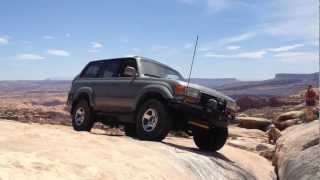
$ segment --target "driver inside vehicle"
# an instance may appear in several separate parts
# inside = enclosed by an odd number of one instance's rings
[[[124,63],[120,69],[119,77],[132,77],[132,75],[129,75],[128,72],[126,72],[129,68],[133,69],[132,68],[136,71],[137,71],[136,64],[132,62],[126,62],[128,63]]]

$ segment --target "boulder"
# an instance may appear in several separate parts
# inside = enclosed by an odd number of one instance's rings
[[[282,136],[277,141],[274,161],[277,171],[280,180],[286,180],[293,179],[297,180],[312,179],[320,179],[320,160],[319,129],[319,121],[314,121],[312,122],[298,125],[287,128],[286,130],[282,132]]]
[[[274,120],[273,121],[274,124],[278,129],[283,130],[293,125],[301,123],[306,121],[306,115],[305,111],[301,110],[299,111],[291,111],[281,114]]]
[[[302,123],[303,122],[299,119],[290,119],[283,122],[279,122],[281,123],[276,124],[276,127],[280,129],[278,130],[283,130],[287,128],[288,127],[293,126],[293,125]]]
[[[279,115],[275,121],[275,123],[279,123],[287,120],[293,119],[297,119],[304,120],[304,119],[306,115],[306,113],[302,110],[298,111],[290,111]]]
[[[238,117],[239,122],[239,126],[244,128],[253,129],[258,129],[264,131],[266,131],[268,126],[271,125],[272,122],[270,120],[262,118],[252,117]]]
[[[240,113],[237,117],[248,117],[248,115],[244,113]]]

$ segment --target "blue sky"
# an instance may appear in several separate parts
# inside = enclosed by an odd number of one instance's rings
[[[60,79],[70,79],[80,72],[84,65],[91,60],[134,55],[139,55],[152,58],[169,65],[176,69],[186,76],[190,65],[195,37],[199,35],[199,47],[192,76],[206,78],[234,77],[243,80],[255,80],[272,78],[275,73],[309,73],[319,71],[318,54],[319,25],[318,18],[318,0],[270,0],[266,1],[256,0],[134,0],[105,1],[101,0],[82,1],[76,0],[57,0],[53,1],[35,0],[22,1],[14,0],[1,0],[0,15],[0,80],[35,79],[55,78]]]

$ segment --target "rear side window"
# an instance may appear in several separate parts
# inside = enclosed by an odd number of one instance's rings
[[[106,78],[109,77],[118,77],[118,75],[120,64],[121,62],[118,60],[109,60],[105,62],[104,63],[104,68],[102,73],[102,77]]]
[[[103,63],[101,62],[92,62],[94,63],[90,63],[85,69],[81,76],[81,77],[86,78],[97,78],[99,75],[99,70],[100,72],[102,65],[103,67]]]

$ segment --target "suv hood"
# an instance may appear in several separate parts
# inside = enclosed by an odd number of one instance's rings
[[[227,101],[227,103],[233,104],[236,103],[235,100],[228,96],[216,90],[203,86],[197,84],[189,83],[189,87],[199,90],[201,92],[209,95],[212,96],[223,99]],[[188,83],[184,81],[180,81],[183,85],[187,86]]]

